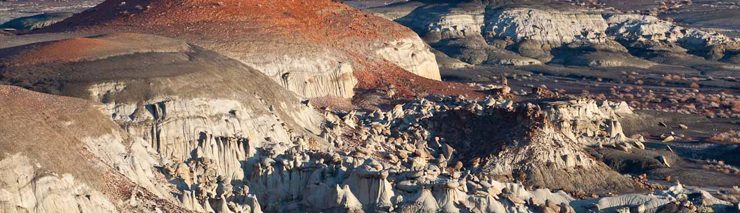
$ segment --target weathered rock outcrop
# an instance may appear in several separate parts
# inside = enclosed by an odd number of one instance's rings
[[[732,63],[737,59],[738,41],[719,34],[680,26],[653,16],[629,14],[604,10],[598,10],[561,5],[504,3],[489,5],[476,1],[440,3],[409,3],[369,9],[369,11],[382,14],[390,14],[396,21],[413,29],[435,48],[450,56],[472,64],[534,65],[548,63],[594,67],[617,67],[630,66],[642,68],[649,68],[657,64],[639,58],[651,59],[652,54],[673,53],[698,55],[709,59]],[[396,15],[400,11],[406,11],[404,16]],[[409,7],[414,9],[408,12]]]
[[[404,70],[432,80],[440,80],[436,59],[427,46],[416,34],[395,23],[378,17],[370,16],[343,4],[327,0],[303,2],[267,1],[187,1],[177,2],[157,0],[145,1],[132,1],[110,0],[50,28],[45,31],[66,31],[73,29],[79,32],[96,32],[125,31],[149,33],[178,38],[211,49],[249,65],[262,72],[290,90],[304,97],[320,97],[325,96],[352,97],[354,88],[366,84],[358,84],[366,79],[357,77],[352,73],[365,72],[380,78]],[[376,69],[377,65],[401,67],[401,69]]]
[[[604,32],[608,26],[606,21],[602,17],[600,13],[581,10],[570,11],[554,10],[547,10],[524,8],[504,8],[487,12],[486,21],[483,32],[484,37],[491,39],[511,39],[515,42],[530,41],[535,42],[543,48],[553,48],[577,41],[584,41],[599,42],[604,40],[605,36]]]
[[[257,71],[220,55],[186,43],[162,37],[139,34],[114,34],[94,37],[62,40],[16,47],[3,50],[3,81],[36,90],[79,97],[103,103],[111,117],[133,135],[150,142],[152,146],[165,157],[180,160],[190,159],[192,151],[207,139],[204,135],[231,137],[237,136],[248,138],[252,147],[261,147],[263,143],[274,144],[291,141],[292,131],[296,136],[308,131],[318,132],[318,125],[321,121],[320,117],[291,93],[287,91]],[[73,46],[78,49],[72,53],[62,51]]]
[[[0,161],[0,171],[3,174],[0,180],[2,187],[0,190],[0,209],[4,212],[117,212],[115,205],[99,192],[78,181],[71,174],[65,174],[61,176],[53,174],[47,174],[40,168],[36,168],[27,157],[20,154],[6,156],[6,157]]]
[[[605,103],[600,108],[594,101],[575,101],[568,103],[552,103],[543,105],[553,109],[530,105],[515,106],[509,101],[490,99],[484,102],[469,101],[462,99],[443,99],[432,101],[424,100],[396,106],[393,110],[369,114],[356,121],[350,115],[348,123],[361,124],[356,140],[365,141],[369,154],[374,150],[385,150],[378,155],[399,157],[388,157],[391,163],[406,165],[414,171],[433,166],[443,171],[447,167],[463,166],[473,173],[483,174],[507,181],[519,180],[530,186],[553,187],[574,192],[634,191],[638,188],[631,179],[621,176],[585,151],[584,147],[602,145],[640,147],[636,141],[626,139],[619,123],[617,113],[632,113],[626,105]],[[332,141],[340,148],[344,145],[338,141]],[[381,145],[388,142],[394,145]]]
[[[153,211],[157,209],[170,212],[183,211],[169,193],[167,184],[158,180],[153,171],[157,165],[143,143],[129,137],[102,112],[102,107],[80,99],[37,93],[16,87],[3,85],[0,89],[0,102],[4,103],[0,111],[0,134],[0,151],[2,155],[0,162],[0,169],[3,175],[0,180],[0,212],[42,212],[55,211],[84,212]]]
[[[485,24],[485,6],[477,2],[462,2],[437,5],[420,6],[405,16],[397,19],[397,21],[413,29],[435,48],[454,58],[460,59],[471,64],[496,64],[520,66],[525,65],[541,64],[541,62],[531,58],[523,57],[502,49],[498,49],[486,43],[483,34],[483,27]]]
[[[662,20],[654,16],[627,14],[607,14],[606,21],[610,24],[607,33],[619,41],[631,47],[655,51],[674,51],[679,52],[683,51],[705,57],[712,60],[716,60],[734,57],[740,50],[740,40],[731,38],[715,32],[708,32],[696,29],[682,27],[668,21]]]
[[[203,173],[211,175],[210,179],[171,174],[186,183],[226,179],[240,181],[248,174],[245,165],[256,153],[258,148],[269,147],[276,153],[283,153],[295,140],[312,141],[312,147],[316,149],[323,147],[321,140],[313,135],[319,133],[320,115],[295,96],[261,73],[238,62],[199,47],[164,37],[139,34],[112,34],[85,38],[78,38],[19,46],[2,50],[2,83],[22,86],[39,91],[83,98],[103,104],[103,109],[106,115],[100,119],[115,121],[118,125],[110,128],[123,128],[139,146],[150,147],[157,157],[153,164],[169,166],[189,163],[194,169],[200,167]],[[111,141],[120,141],[120,136],[96,136],[87,139],[92,151],[110,165],[117,165],[129,161],[135,165],[122,173],[131,175],[133,179],[154,177],[153,166],[141,163],[154,160],[137,157],[121,158],[123,147],[105,144]],[[235,197],[226,196],[228,202],[214,194],[197,193],[198,198],[189,198],[196,189],[180,188],[181,201],[186,208],[195,210],[213,208],[204,204],[225,206],[237,199],[239,206],[228,208],[237,209],[242,208],[259,209],[259,203],[250,201],[248,192]],[[75,52],[59,53],[73,46],[77,48]],[[140,148],[128,148],[134,152]]]

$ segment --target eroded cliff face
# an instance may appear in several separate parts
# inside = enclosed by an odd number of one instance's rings
[[[276,143],[290,141],[293,133],[297,135],[319,131],[318,126],[321,121],[319,115],[299,99],[259,72],[235,61],[206,50],[162,37],[137,34],[115,34],[88,38],[77,38],[18,47],[14,48],[3,62],[9,66],[4,69],[5,82],[41,82],[34,85],[24,85],[36,90],[80,97],[104,104],[108,114],[131,134],[147,141],[165,156],[181,160],[187,159],[191,151],[204,134],[219,136],[237,136],[249,138],[255,146],[262,146],[263,142]],[[141,38],[147,38],[151,41],[165,40],[177,45],[176,49],[159,48],[154,51],[136,49],[149,43],[132,43],[128,46],[113,47],[126,49],[125,54],[104,55],[94,58],[79,59],[75,55],[97,54],[98,50],[113,48],[109,41],[124,42],[130,39],[147,40]],[[34,54],[56,54],[55,48],[78,43],[91,44],[69,58],[38,62],[31,59]],[[50,79],[43,76],[50,73],[36,71],[47,69],[61,75]],[[160,64],[156,60],[169,60],[170,63]],[[76,63],[83,59],[85,63]]]
[[[3,58],[2,81],[40,91],[82,98],[101,104],[99,112],[103,112],[103,120],[114,122],[116,127],[124,130],[125,134],[117,132],[87,137],[80,139],[92,153],[106,164],[119,168],[119,172],[148,191],[192,210],[228,208],[225,200],[201,190],[194,191],[206,185],[196,185],[195,189],[157,182],[167,178],[155,168],[191,163],[194,167],[207,168],[212,177],[246,182],[248,160],[253,158],[259,148],[269,148],[272,153],[281,154],[292,144],[298,141],[310,142],[315,150],[325,147],[323,140],[317,137],[322,120],[320,115],[294,95],[261,73],[236,61],[198,47],[157,36],[134,34],[114,34],[87,38],[79,38],[15,47]],[[57,48],[80,43],[89,45],[66,57],[61,55],[55,60],[41,61],[29,60],[33,54],[56,54]],[[126,39],[143,39],[147,41],[168,41],[182,48],[158,48],[140,51],[139,47],[148,43],[129,42],[130,46],[111,46],[109,40],[126,43]],[[254,198],[252,204],[240,202],[238,207],[259,210],[259,203]],[[198,183],[209,179],[194,176],[183,181]],[[111,55],[97,54],[102,50],[114,50]],[[127,138],[131,140],[128,146],[119,145]],[[248,193],[238,199],[248,199]]]
[[[185,40],[213,50],[249,65],[269,76],[284,87],[303,97],[320,97],[329,96],[349,98],[354,95],[353,90],[362,79],[355,78],[354,72],[368,70],[382,79],[384,75],[393,75],[394,69],[377,70],[373,68],[386,62],[427,79],[440,80],[436,59],[426,44],[413,32],[391,21],[366,14],[343,4],[327,0],[304,2],[264,1],[185,1],[177,3],[157,0],[128,2],[113,0],[102,3],[91,10],[81,13],[45,31],[67,31],[74,28],[77,32],[94,32],[127,31],[156,34]]]

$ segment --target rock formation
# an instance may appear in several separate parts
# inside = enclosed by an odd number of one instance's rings
[[[240,61],[262,72],[286,88],[304,97],[321,97],[326,96],[353,97],[355,87],[365,87],[369,84],[365,78],[357,77],[359,71],[368,75],[376,75],[383,80],[384,76],[399,75],[405,70],[431,80],[441,80],[434,56],[427,45],[413,32],[390,21],[365,14],[348,6],[328,0],[303,2],[265,1],[186,1],[177,2],[156,0],[150,1],[130,1],[110,0],[49,28],[45,32],[75,30],[79,32],[95,32],[126,31],[156,34],[182,39],[213,50]],[[419,81],[437,84],[432,81],[420,78]]]
[[[153,171],[158,164],[143,145],[130,137],[124,132],[102,112],[102,107],[80,99],[37,93],[16,87],[3,85],[0,89],[0,102],[4,103],[0,111],[0,117],[3,121],[0,125],[0,151],[3,157],[0,161],[0,171],[3,175],[0,179],[0,212],[77,212],[160,211],[177,212],[183,210],[169,194],[167,184],[157,180]]]
[[[313,132],[318,133],[321,117],[292,93],[284,89],[261,73],[238,62],[199,47],[175,40],[158,36],[123,33],[39,43],[3,49],[2,81],[39,91],[82,98],[103,104],[104,120],[112,120],[134,138],[157,154],[160,165],[176,165],[190,163],[194,166],[200,166],[217,176],[210,178],[227,178],[231,180],[243,180],[245,175],[244,163],[255,154],[258,147],[276,147],[272,150],[278,153],[285,151],[285,144],[298,140],[317,141]],[[117,148],[105,146],[91,151],[105,156],[109,163],[114,164],[122,160],[115,157]],[[188,209],[197,209],[203,203],[188,201],[186,194],[190,191],[183,190],[181,196]],[[131,170],[153,176],[152,166],[141,165],[146,171]],[[76,47],[76,52],[61,52],[71,47]],[[103,143],[111,138],[102,138],[94,140]],[[195,176],[189,182],[204,181]],[[321,143],[314,143],[314,148],[321,148]]]
[[[452,57],[471,64],[496,64],[522,66],[548,63],[596,67],[611,67],[632,66],[642,68],[648,68],[657,64],[643,59],[650,59],[652,54],[676,53],[697,55],[711,60],[734,63],[738,51],[738,40],[716,33],[708,32],[697,29],[681,27],[669,21],[662,20],[654,16],[630,14],[605,10],[584,9],[571,6],[555,6],[506,3],[487,5],[478,1],[463,1],[446,3],[427,3],[413,2],[377,8],[370,8],[369,11],[388,17],[415,30],[433,47]]]
[[[204,141],[210,136],[238,136],[250,139],[252,146],[259,146],[263,143],[278,143],[290,141],[292,132],[298,135],[307,130],[317,132],[321,118],[291,93],[284,90],[257,71],[213,52],[175,40],[157,36],[123,33],[40,43],[6,49],[2,64],[3,81],[40,91],[83,98],[105,104],[107,112],[111,117],[129,132],[148,141],[162,154],[180,160],[189,159],[190,151],[199,145],[195,142]],[[65,48],[76,47],[76,52],[64,52]],[[170,62],[161,64],[162,59]]]

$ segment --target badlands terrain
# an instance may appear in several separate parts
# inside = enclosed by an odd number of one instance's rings
[[[683,0],[649,1],[618,0],[428,1],[357,0],[349,1],[313,0],[0,0],[0,212],[564,212],[740,212],[740,38],[740,2],[735,0]]]

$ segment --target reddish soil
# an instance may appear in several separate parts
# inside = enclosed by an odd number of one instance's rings
[[[379,89],[384,85],[392,85],[399,90],[399,95],[408,97],[424,94],[466,94],[470,96],[483,96],[467,85],[446,83],[429,80],[406,71],[401,68],[382,59],[378,59],[372,51],[373,45],[415,35],[413,31],[391,21],[362,12],[347,5],[328,0],[219,0],[108,0],[91,9],[41,31],[42,32],[71,31],[116,32],[126,31],[150,33],[180,38],[190,41],[197,40],[206,40],[210,43],[221,46],[240,46],[234,40],[247,43],[272,44],[300,51],[306,51],[305,46],[317,46],[344,52],[353,59],[357,66],[355,74],[360,82],[357,89]],[[260,48],[253,48],[241,51],[259,51]]]
[[[357,89],[366,90],[378,89],[388,91],[392,86],[395,91],[397,96],[404,97],[410,97],[432,95],[464,95],[474,98],[481,98],[485,96],[484,93],[476,91],[473,87],[461,83],[445,82],[427,79],[406,71],[399,67],[387,61],[371,61],[355,60],[361,62],[359,68],[354,74],[358,79]]]
[[[286,39],[290,42],[305,42],[338,45],[350,44],[354,41],[364,42],[413,35],[411,31],[402,26],[378,17],[367,14],[346,5],[326,0],[296,1],[236,0],[174,0],[137,0],[131,1],[109,0],[95,7],[94,11],[82,13],[48,29],[54,31],[84,28],[99,28],[103,26],[133,26],[168,31],[196,32],[226,38],[230,35],[258,34],[270,35],[260,39]]]
[[[72,38],[74,39],[64,40],[57,42],[52,42],[47,45],[43,45],[28,51],[18,56],[14,61],[24,63],[19,65],[38,64],[43,63],[75,61],[93,55],[98,52],[118,47],[108,41],[88,38]]]

